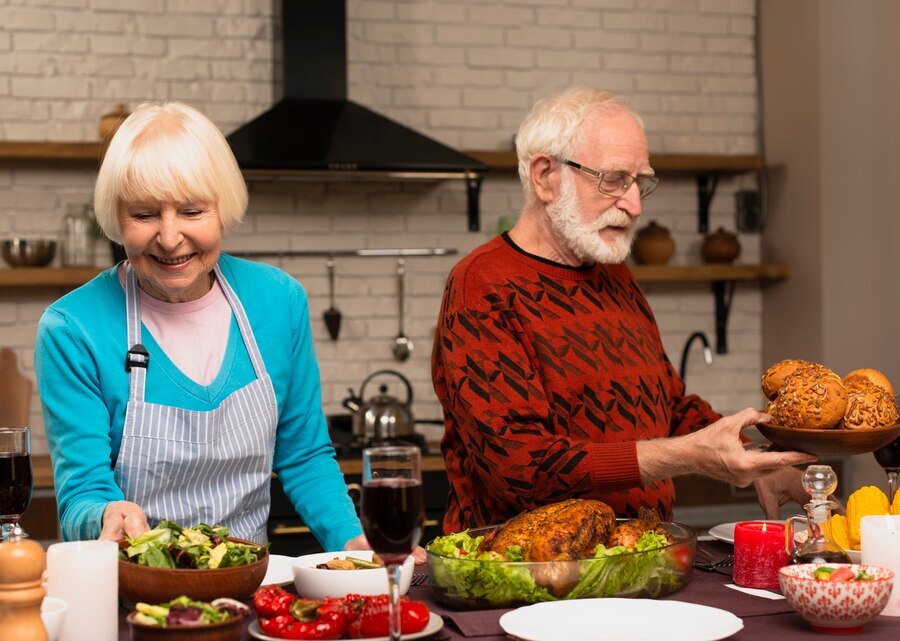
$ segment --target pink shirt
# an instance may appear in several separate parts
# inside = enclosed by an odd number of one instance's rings
[[[209,385],[217,376],[222,364],[227,345],[232,315],[232,310],[217,280],[208,293],[198,299],[182,303],[169,303],[153,298],[140,289],[141,319],[144,325],[170,359],[187,377],[201,385]],[[124,262],[118,273],[120,282],[124,289]]]

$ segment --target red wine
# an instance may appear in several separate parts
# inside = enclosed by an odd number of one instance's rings
[[[367,538],[372,548],[387,563],[401,563],[412,552],[422,536],[424,523],[424,499],[421,481],[404,478],[382,478],[365,481],[362,497],[362,525]]]
[[[0,455],[0,521],[13,521],[13,517],[17,518],[24,513],[31,501],[33,489],[33,480],[30,454],[16,454],[14,455]]]
[[[900,437],[890,444],[873,452],[876,460],[881,467],[887,470],[891,469],[895,470],[900,469]]]

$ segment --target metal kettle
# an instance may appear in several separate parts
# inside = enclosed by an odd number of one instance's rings
[[[349,390],[351,395],[342,402],[343,406],[353,411],[352,430],[355,440],[373,443],[407,436],[414,433],[414,420],[411,408],[413,397],[412,386],[406,377],[394,370],[379,370],[369,375],[363,382],[358,396],[354,395],[352,389]],[[405,401],[401,401],[397,398],[387,394],[388,386],[382,383],[379,387],[379,394],[365,400],[365,387],[372,379],[381,375],[392,375],[400,379],[406,387],[407,396]]]

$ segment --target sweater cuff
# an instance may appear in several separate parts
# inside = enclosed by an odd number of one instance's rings
[[[595,488],[605,491],[642,486],[635,440],[621,443],[595,443],[590,446],[589,458],[591,463],[591,479]]]

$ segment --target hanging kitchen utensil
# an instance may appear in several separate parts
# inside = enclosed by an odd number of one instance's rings
[[[402,362],[408,359],[413,348],[413,342],[404,334],[404,310],[405,288],[405,261],[401,256],[398,260],[397,272],[398,276],[399,327],[398,334],[393,341],[392,348],[392,352],[395,359]]]
[[[333,257],[329,257],[326,263],[328,274],[330,307],[323,312],[324,319],[329,334],[332,340],[337,340],[342,318],[341,312],[335,308],[335,262]]]

